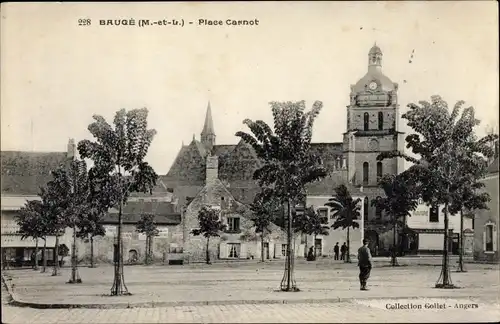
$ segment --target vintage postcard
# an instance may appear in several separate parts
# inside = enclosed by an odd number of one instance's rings
[[[498,4],[493,1],[404,1],[280,2],[48,2],[2,3],[0,32],[1,168],[1,311],[3,323],[305,323],[499,322],[500,318],[499,239],[499,137]]]

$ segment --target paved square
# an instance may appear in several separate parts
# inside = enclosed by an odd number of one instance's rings
[[[453,282],[463,288],[455,290],[432,289],[441,268],[434,266],[410,266],[393,268],[376,264],[369,282],[371,290],[366,292],[359,291],[356,264],[345,264],[323,261],[297,264],[296,277],[300,292],[288,293],[275,291],[279,285],[283,272],[282,263],[225,265],[226,264],[175,266],[137,266],[125,268],[125,279],[132,296],[116,297],[102,296],[110,292],[113,267],[107,266],[91,269],[83,267],[79,269],[84,284],[76,285],[66,284],[70,274],[69,269],[63,269],[61,276],[52,277],[49,272],[44,274],[31,270],[15,270],[4,272],[10,279],[6,282],[12,286],[16,299],[25,302],[51,304],[86,304],[93,307],[108,304],[122,309],[38,309],[15,307],[3,304],[3,323],[76,323],[201,322],[366,322],[479,321],[500,320],[498,295],[499,287],[498,266],[467,264],[468,273],[451,273]],[[391,305],[419,304],[422,309],[395,309]],[[446,309],[433,309],[424,305],[447,304]],[[455,305],[470,305],[478,305],[473,308],[455,308]],[[407,297],[420,297],[413,300]]]

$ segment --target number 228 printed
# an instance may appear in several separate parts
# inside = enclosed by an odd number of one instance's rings
[[[86,19],[78,19],[78,26],[90,26],[91,24],[91,19],[84,18]]]

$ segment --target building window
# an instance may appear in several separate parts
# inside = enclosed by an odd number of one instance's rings
[[[241,250],[241,245],[238,243],[228,243],[228,247],[229,251],[228,256],[230,258],[239,258]]]
[[[382,216],[382,211],[378,205],[376,207],[376,216],[379,220]],[[381,199],[380,195],[379,197],[378,195],[376,198],[377,201]]]
[[[369,180],[369,164],[368,162],[364,162],[363,165],[363,184],[366,185],[368,184]]]
[[[383,130],[383,122],[384,124],[383,118],[383,114],[382,112],[378,112],[378,128],[379,130]]]
[[[429,222],[439,222],[439,211],[438,206],[432,206],[429,211]]]
[[[377,181],[381,181],[380,180],[382,177],[383,169],[382,162],[377,162]]]
[[[319,208],[318,207],[317,212],[321,221],[321,224],[328,224],[328,209],[326,208]]]
[[[238,217],[228,217],[228,232],[232,232],[235,233],[240,232],[240,218]]]
[[[486,223],[483,235],[483,248],[485,253],[492,253],[496,251],[496,240],[497,236],[496,233],[495,224],[489,222],[487,223]]]
[[[364,114],[364,129],[365,131],[369,130],[369,115],[366,111]]]
[[[281,248],[282,256],[287,256],[287,244],[282,244]]]
[[[364,200],[363,215],[364,221],[368,221],[368,215],[369,201],[368,197],[365,197]]]

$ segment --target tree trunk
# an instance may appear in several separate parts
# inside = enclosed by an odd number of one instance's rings
[[[150,264],[152,264],[154,260],[153,250],[154,236],[151,236],[149,240],[149,247],[148,251],[149,259]]]
[[[304,234],[301,235],[305,235],[305,244],[304,253],[304,257],[307,258],[308,246],[308,239],[307,234],[302,233]]]
[[[94,268],[94,249],[93,240],[93,236],[91,236],[90,239],[90,267],[93,268]]]
[[[114,260],[114,278],[113,285],[111,289],[111,295],[115,296],[120,295],[130,295],[124,281],[123,264],[123,244],[122,240],[123,212],[123,202],[124,198],[123,189],[123,179],[120,182],[120,198],[119,205],[118,222],[117,241],[116,245],[117,249],[116,253],[117,255],[117,260]]]
[[[73,240],[71,256],[71,264],[72,268],[71,273],[71,278],[68,283],[80,283],[82,282],[80,278],[79,278],[77,266],[77,255],[76,246],[77,242],[76,237],[77,239],[76,232],[76,225],[74,225],[73,228]]]
[[[206,250],[206,264],[210,264],[210,260],[209,247],[209,237],[207,237]]]
[[[265,262],[264,249],[264,229],[262,229],[261,236],[261,262]]]
[[[35,240],[36,241],[35,250],[34,265],[33,269],[35,270],[39,270],[38,264],[38,260],[39,242],[37,237]]]
[[[459,267],[458,272],[466,272],[466,270],[464,268],[464,263],[463,259],[464,251],[464,242],[463,238],[464,232],[463,226],[464,218],[463,211],[461,208],[460,213],[460,225],[459,244]]]
[[[316,239],[317,235],[315,233],[314,235],[313,247],[314,249],[314,258],[315,260],[317,256],[316,249]]]
[[[58,259],[59,247],[59,233],[56,233],[56,238],[54,256],[54,266],[52,276],[57,276],[60,274],[59,271],[59,263]]]
[[[146,236],[145,247],[145,265],[148,265],[149,263],[149,236]]]
[[[287,245],[287,267],[288,265],[287,274],[287,290],[288,292],[291,288],[291,281],[292,271],[291,267],[292,261],[292,251],[291,247],[292,241],[292,215],[290,199],[289,198],[287,202],[288,204],[288,218]]]
[[[392,253],[391,264],[393,267],[397,266],[397,259],[396,250],[397,232],[397,222],[394,222],[393,231],[393,242]]]
[[[441,270],[442,283],[437,283],[435,287],[442,288],[454,288],[450,281],[449,268],[449,252],[448,254],[449,246],[449,226],[448,205],[446,202],[444,212],[444,240],[443,244],[444,246],[443,253],[442,272]]]
[[[350,257],[350,229],[351,228],[347,227],[347,254],[345,260],[346,263],[350,263],[351,262]]]
[[[42,273],[46,272],[47,263],[46,250],[46,238],[44,238],[44,243],[42,260],[43,262],[42,271],[41,271]]]

